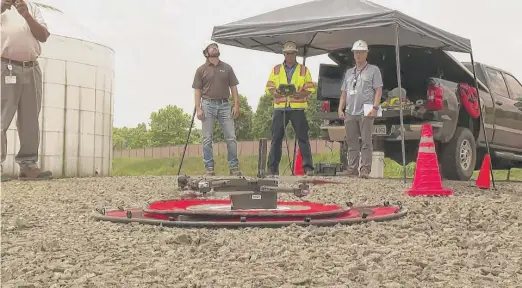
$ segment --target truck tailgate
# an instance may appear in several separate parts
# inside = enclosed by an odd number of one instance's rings
[[[401,140],[400,117],[400,108],[391,108],[383,109],[382,117],[375,118],[373,130],[373,135],[384,138],[389,141],[396,141]],[[404,131],[405,140],[410,140],[419,139],[422,126],[424,124],[430,123],[436,129],[442,127],[442,123],[434,120],[434,115],[425,111],[408,108],[403,110],[404,124]],[[344,126],[341,121],[337,121],[336,123],[326,123],[320,127],[323,133],[323,135],[331,141],[344,141],[346,134]],[[319,119],[330,121],[340,120],[338,114],[333,112],[318,112]]]

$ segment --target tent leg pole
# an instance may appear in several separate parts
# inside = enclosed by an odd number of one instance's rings
[[[401,74],[400,55],[399,32],[399,27],[400,26],[396,25],[396,43],[395,47],[396,57],[396,62],[397,78],[400,98],[400,114],[401,136],[401,143],[402,155],[403,177],[403,182],[406,183],[406,170],[405,147],[404,130],[403,111],[403,98],[402,91]]]
[[[484,139],[486,143],[487,154],[491,157],[489,143],[485,127],[484,118],[484,114],[482,110],[482,107],[480,95],[480,91],[478,85],[478,81],[476,76],[475,65],[473,54],[473,52],[470,52],[471,64],[473,72],[474,77],[475,87],[477,91],[478,101],[480,112],[480,116],[483,133],[484,135]],[[492,166],[492,161],[490,161],[490,168],[489,166],[492,183],[493,188],[496,189],[495,183]]]

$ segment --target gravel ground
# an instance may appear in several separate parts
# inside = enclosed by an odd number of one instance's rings
[[[91,209],[101,207],[141,207],[147,200],[173,197],[175,193],[175,177],[125,177],[119,178],[70,179],[28,183],[13,181],[2,185],[2,243],[1,247],[2,269],[2,287],[289,287],[522,287],[522,183],[497,183],[498,191],[484,191],[470,187],[469,183],[445,182],[445,186],[454,189],[455,196],[448,198],[412,198],[404,196],[402,192],[411,186],[396,180],[369,180],[337,178],[347,184],[318,186],[308,200],[330,203],[381,204],[386,200],[403,202],[410,212],[406,217],[395,221],[336,227],[289,227],[283,228],[220,230],[165,228],[151,226],[93,221],[90,217]]]

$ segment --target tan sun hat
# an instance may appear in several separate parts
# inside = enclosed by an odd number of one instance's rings
[[[283,46],[283,50],[282,51],[283,53],[290,52],[298,52],[297,45],[294,41],[286,41]]]

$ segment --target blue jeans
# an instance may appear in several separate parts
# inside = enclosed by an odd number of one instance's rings
[[[202,121],[203,145],[203,155],[205,168],[214,168],[213,149],[213,136],[215,121],[217,120],[222,128],[227,145],[227,152],[229,168],[231,169],[238,168],[239,162],[237,156],[237,144],[235,132],[235,124],[231,114],[231,104],[226,100],[216,100],[202,99],[201,103],[201,107],[206,118]]]

